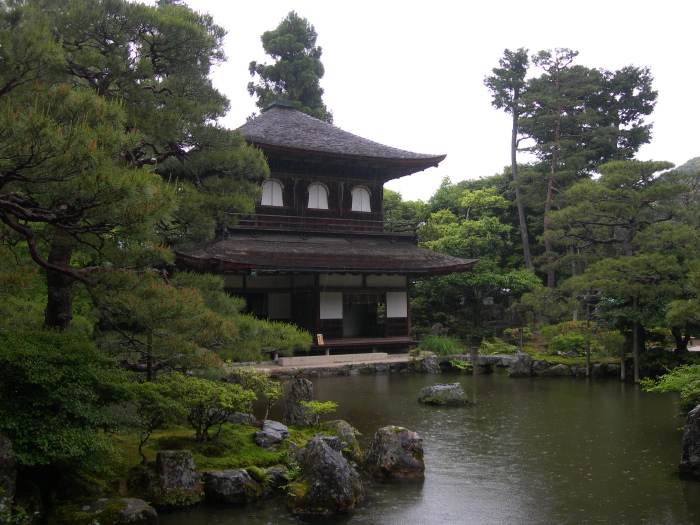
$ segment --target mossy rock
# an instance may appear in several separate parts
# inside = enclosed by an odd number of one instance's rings
[[[142,500],[130,498],[114,499],[102,498],[81,504],[59,507],[55,510],[55,514],[48,520],[49,525],[92,525],[96,523],[103,525],[157,525],[158,517],[155,509]]]

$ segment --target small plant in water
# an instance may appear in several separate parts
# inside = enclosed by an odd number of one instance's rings
[[[472,363],[458,359],[453,359],[449,362],[452,367],[461,371],[465,371],[469,372],[473,370],[473,366]]]

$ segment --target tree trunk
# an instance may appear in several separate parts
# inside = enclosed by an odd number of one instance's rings
[[[625,382],[626,380],[626,363],[625,342],[621,343],[620,354],[620,365],[621,369],[620,374],[620,378],[621,382]]]
[[[676,329],[672,329],[671,332],[675,342],[676,347],[675,352],[676,355],[687,354],[688,352],[688,344],[690,340],[690,334],[683,334],[680,330]]]
[[[633,325],[633,344],[634,366],[634,379],[635,383],[638,383],[640,378],[639,365],[639,361],[640,355],[638,343],[639,343],[638,328],[638,323],[635,318]],[[633,299],[633,310],[636,317],[637,307],[637,299],[635,296]]]
[[[527,269],[532,270],[534,269],[530,252],[529,239],[525,212],[521,196],[520,186],[518,178],[517,157],[517,130],[518,112],[513,110],[513,122],[511,140],[511,162],[512,174],[514,185],[519,222],[519,226],[523,248],[524,261]]]
[[[69,328],[73,316],[72,307],[75,291],[73,278],[63,273],[52,270],[47,270],[47,303],[45,311],[44,327],[56,329],[63,331]],[[58,267],[69,268],[74,248],[58,244],[51,247],[47,262]]]

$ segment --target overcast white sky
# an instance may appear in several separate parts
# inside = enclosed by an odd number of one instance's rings
[[[667,160],[679,165],[700,154],[698,126],[700,122],[699,4],[692,0],[667,0],[661,3],[619,0],[572,2],[546,0],[481,2],[435,0],[431,2],[367,0],[343,2],[309,0],[244,2],[227,0],[186,0],[191,9],[212,14],[216,23],[227,29],[226,46],[228,61],[214,72],[215,85],[230,98],[232,109],[222,123],[228,127],[238,128],[256,108],[245,87],[250,80],[248,65],[251,60],[273,62],[263,51],[260,38],[264,31],[274,29],[292,9],[315,26],[326,72],[321,84],[325,91],[324,102],[334,112],[334,124],[347,131],[384,144],[421,153],[448,154],[440,166],[389,183],[386,187],[401,192],[405,200],[428,199],[447,175],[453,182],[497,174],[509,163],[510,118],[491,106],[491,95],[483,83],[506,49],[526,48],[533,52],[565,46],[580,52],[576,64],[613,70],[629,65],[650,67],[659,96],[655,111],[648,120],[654,123],[652,143],[639,150],[639,160]]]

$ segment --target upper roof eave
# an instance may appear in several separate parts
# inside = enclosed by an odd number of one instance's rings
[[[285,152],[298,155],[309,155],[340,159],[351,162],[363,163],[368,161],[404,167],[400,175],[405,175],[437,166],[447,155],[422,154],[387,146],[353,134],[327,123],[314,118],[289,106],[273,105],[254,119],[241,126],[239,130],[248,143],[267,151]]]

